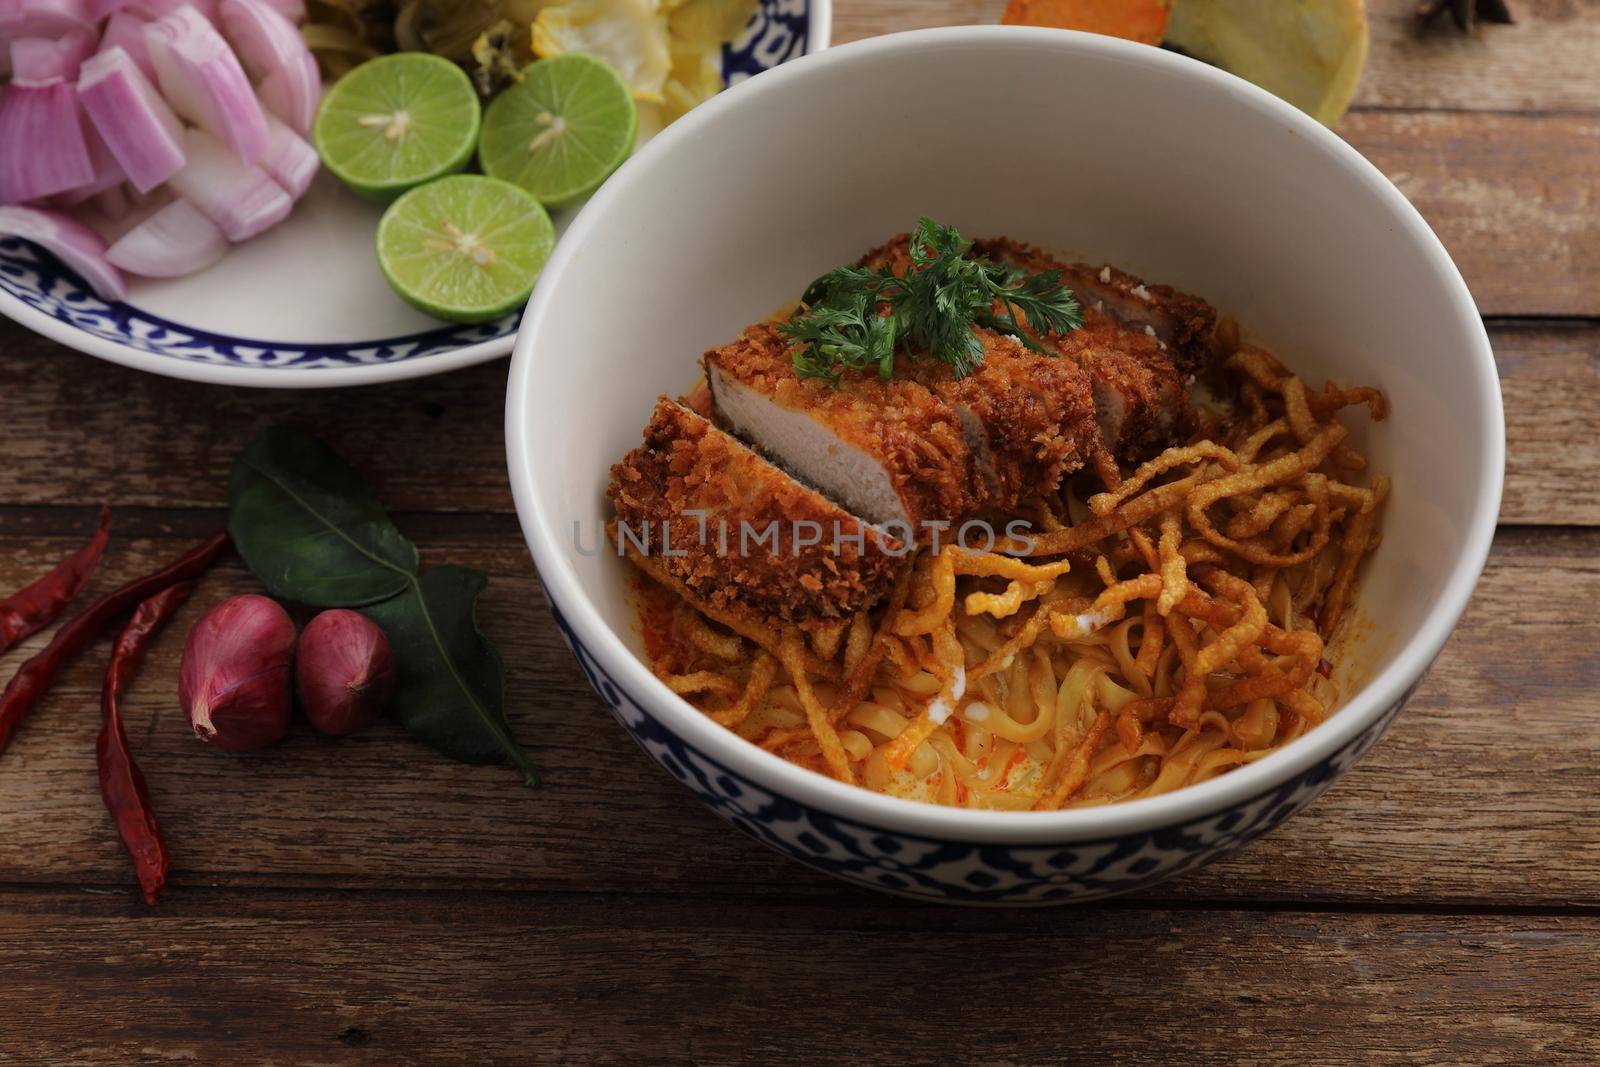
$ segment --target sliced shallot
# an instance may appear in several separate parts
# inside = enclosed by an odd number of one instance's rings
[[[226,143],[244,164],[254,164],[267,149],[269,140],[263,112],[237,58],[213,25],[192,7],[185,6],[145,26],[145,35],[162,93],[177,114]]]
[[[260,85],[268,78],[274,79],[270,93],[263,93],[261,99],[270,111],[301,132],[308,130],[321,94],[320,76],[313,57],[298,29],[291,21],[263,0],[221,0],[220,15],[222,31],[247,73]]]
[[[113,265],[134,274],[159,278],[183,276],[205,268],[220,259],[228,247],[225,235],[203,212],[187,200],[179,199],[159,211],[131,230],[109,248],[105,258]]]
[[[75,206],[122,184],[126,178],[126,174],[118,161],[89,119],[79,101],[79,120],[90,160],[93,176],[89,182],[57,197],[56,201],[63,206]]]
[[[128,10],[148,20],[159,19],[185,6],[190,6],[209,22],[216,24],[218,12],[218,0],[130,0]]]
[[[258,165],[296,201],[301,198],[309,187],[320,165],[320,159],[314,147],[286,125],[269,114],[268,122],[271,141],[269,149]]]
[[[148,81],[153,85],[157,82],[157,76],[149,55],[144,33],[146,21],[124,11],[119,11],[110,17],[101,36],[99,51],[104,53],[115,47],[121,47],[133,61]]]
[[[294,204],[290,196],[260,168],[244,164],[225,144],[201,130],[188,129],[185,138],[186,165],[168,182],[175,192],[192,202],[220,228],[230,241],[243,241],[269,228],[287,217]]]
[[[74,212],[74,216],[92,229],[111,246],[175,199],[167,186],[162,186],[150,197],[143,197],[130,185],[124,184],[98,195]]]
[[[127,217],[135,210],[135,206],[129,196],[127,185],[117,185],[94,196],[89,204],[97,214],[109,222],[117,222]]]
[[[0,203],[16,203],[69,192],[94,182],[96,175],[79,118],[74,86],[59,81],[42,86],[12,84],[0,89],[0,145],[5,153],[0,156]]]
[[[77,77],[81,64],[95,49],[95,39],[92,34],[82,31],[71,31],[54,38],[19,38],[10,42],[12,76],[15,82],[26,85],[40,85],[59,80],[71,81]]]
[[[125,283],[119,271],[105,257],[107,249],[104,241],[86,226],[62,212],[14,205],[0,207],[0,234],[14,236],[36,243],[53,254],[82,277],[101,299],[109,302],[122,300],[126,295]]]
[[[307,10],[305,0],[263,0],[271,7],[297,26],[305,21],[307,14]]]
[[[181,169],[185,161],[182,123],[140,70],[134,60],[119,46],[96,54],[84,63],[77,87],[79,98],[96,129],[132,183],[141,192],[149,192]]]
[[[309,53],[266,75],[257,86],[258,97],[267,110],[282,119],[302,135],[309,134],[322,93],[319,69],[315,59]]]
[[[71,32],[94,32],[95,21],[88,12],[86,0],[0,0],[0,41],[29,37],[52,39]]]

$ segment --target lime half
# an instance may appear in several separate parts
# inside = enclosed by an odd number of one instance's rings
[[[376,248],[379,266],[398,295],[424,313],[452,322],[471,323],[489,321],[523,306],[554,244],[554,229],[543,207],[528,192],[506,182],[477,175],[453,175],[414,189],[399,198],[385,212],[377,229]]]
[[[638,122],[633,96],[617,72],[601,59],[581,53],[566,53],[532,63],[522,71],[521,82],[496,95],[486,110],[478,156],[485,174],[518,184],[551,208],[561,207],[592,192],[625,160],[634,147]]]
[[[1331,127],[1344,115],[1355,94],[1369,51],[1368,15],[1363,0],[1299,0],[1294,4],[1277,0],[1187,0],[1173,6],[1165,42],[1259,85]]]
[[[375,58],[350,71],[331,86],[321,101],[313,129],[313,140],[324,165],[360,196],[384,203],[421,183],[462,170],[474,152],[481,120],[479,100],[468,76],[456,65],[440,57],[422,53],[399,53]]]

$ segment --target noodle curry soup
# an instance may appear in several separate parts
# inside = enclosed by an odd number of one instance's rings
[[[1337,648],[1348,629],[1361,561],[1378,545],[1389,480],[1346,442],[1352,419],[1386,419],[1386,398],[1374,388],[1304,380],[1272,353],[1241,342],[1238,326],[1197,298],[1099,264],[1066,263],[1008,238],[972,242],[925,219],[916,230],[817,280],[788,319],[758,324],[702,358],[703,378],[681,399],[661,398],[642,443],[611,469],[609,545],[636,566],[641,635],[652,672],[722,727],[794,764],[879,793],[935,804],[998,810],[1056,810],[1149,797],[1210,779],[1285,747],[1338,711]]]

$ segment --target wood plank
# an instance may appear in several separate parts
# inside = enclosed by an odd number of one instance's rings
[[[1600,52],[1600,0],[1512,0],[1517,22],[1513,27],[1485,26],[1474,36],[1463,36],[1445,25],[1420,33],[1415,22],[1416,0],[1367,0],[1371,41],[1368,64],[1354,106],[1469,110],[1542,111],[1567,110],[1593,112],[1600,109],[1600,65],[1593,61]]]
[[[506,479],[502,422],[505,364],[498,363],[454,374],[354,392],[233,391],[161,379],[92,360],[0,321],[0,427],[6,428],[7,461],[0,465],[0,504],[86,507],[107,499],[119,507],[215,507],[223,505],[228,468],[237,452],[260,426],[284,420],[315,428],[368,475],[385,502],[398,511],[511,513],[513,506]],[[1590,430],[1600,406],[1600,322],[1588,323],[1500,323],[1490,330],[1502,377],[1511,444],[1502,520],[1509,523],[1600,524],[1600,439]]]
[[[698,892],[730,887],[831,884],[730,831],[630,744],[590,694],[545,613],[539,586],[509,519],[406,517],[401,524],[422,543],[426,560],[473,563],[493,576],[482,605],[484,627],[507,656],[511,720],[546,775],[544,789],[525,791],[507,769],[447,763],[385,724],[357,737],[328,741],[299,724],[287,742],[258,754],[232,758],[190,738],[175,700],[176,667],[185,629],[199,611],[225,594],[253,588],[236,564],[219,570],[159,643],[124,712],[173,852],[175,884],[483,887],[599,891]],[[1600,619],[1600,531],[1503,531],[1475,602],[1412,706],[1382,745],[1313,807],[1266,840],[1153,894],[1151,899],[1503,902],[1536,905],[1600,902],[1600,826],[1592,818],[1600,784]],[[96,791],[93,753],[102,648],[70,671],[0,761],[0,883],[91,883],[131,894],[128,869]],[[99,586],[174,554],[180,537],[200,535],[213,519],[195,515],[171,535],[118,542]],[[36,570],[68,547],[68,539],[0,533],[0,582]]]
[[[1415,20],[1416,0],[1368,0],[1371,47],[1366,71],[1355,101],[1355,107],[1507,111],[1600,110],[1600,65],[1593,61],[1600,52],[1600,0],[1517,0],[1513,4],[1519,23],[1512,27],[1487,27],[1471,38],[1445,29],[1420,33]],[[930,26],[997,23],[1006,4],[1000,0],[840,0],[835,5],[835,43],[889,32]]]
[[[224,506],[229,468],[244,444],[263,426],[284,420],[314,429],[362,469],[388,505],[398,510],[510,512],[513,508],[506,478],[503,425],[506,360],[449,374],[355,390],[273,390],[231,389],[163,378],[97,361],[0,319],[0,428],[7,452],[0,470],[0,502],[11,504],[89,504],[108,499],[122,505],[175,508]]]
[[[1557,115],[1538,117],[1497,114],[1366,112],[1349,115],[1338,131],[1396,184],[1435,229],[1465,278],[1483,315],[1600,315],[1600,168],[1600,115]]]
[[[288,898],[197,891],[150,915],[102,899],[24,894],[0,895],[0,963],[8,1019],[28,1021],[0,1036],[0,1047],[20,1061],[93,1064],[172,1059],[306,1063],[695,1062],[898,1063],[1152,1061],[1209,1064],[1346,1061],[1411,1063],[1587,1061],[1600,1054],[1600,918],[1066,909],[1017,913],[712,895],[675,901],[506,895],[307,894]],[[906,994],[933,975],[943,979],[913,1003]]]
[[[1558,0],[1518,4],[1519,26],[1487,28],[1471,40],[1442,33],[1417,36],[1409,25],[1415,0],[1386,0],[1374,5],[1372,58],[1358,103],[1381,109],[1352,112],[1337,130],[1392,178],[1429,220],[1457,261],[1486,315],[1600,315],[1600,153],[1600,9],[1600,0]],[[889,5],[841,4],[836,16],[839,41],[893,29],[997,21],[1003,4],[973,0],[900,0]],[[1539,114],[1473,114],[1482,108]],[[1428,113],[1416,110],[1441,108],[1452,113]],[[1567,108],[1580,113],[1547,114]]]
[[[1559,523],[1600,525],[1600,375],[1600,326],[1589,324],[1553,324],[1505,325],[1490,332],[1500,372],[1507,427],[1507,465],[1501,514],[1502,523]]]

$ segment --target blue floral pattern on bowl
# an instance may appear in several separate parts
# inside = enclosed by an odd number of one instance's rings
[[[28,306],[93,337],[135,347],[139,350],[187,361],[257,368],[320,368],[394,362],[454,350],[463,346],[515,335],[521,314],[511,314],[493,323],[468,326],[449,326],[380,341],[313,345],[242,338],[207,332],[166,320],[122,302],[106,303],[89,290],[80,279],[52,256],[26,241],[0,238],[0,288]]]
[[[491,323],[471,326],[444,326],[409,335],[364,341],[311,345],[212,333],[176,323],[122,303],[108,303],[98,298],[76,275],[53,256],[18,238],[0,238],[0,290],[39,312],[89,336],[151,354],[194,363],[257,369],[325,370],[413,360],[515,335],[521,313],[513,313]],[[812,5],[809,0],[763,0],[739,39],[723,48],[723,80],[730,86],[806,52],[813,37]]]
[[[1366,753],[1378,741],[1415,690],[1409,690],[1372,725],[1338,751],[1279,786],[1217,812],[1174,826],[1099,840],[1059,845],[997,845],[930,838],[860,823],[777,794],[711,758],[665,726],[614,680],[552,605],[555,622],[593,688],[632,738],[663,768],[739,831],[810,867],[864,887],[929,901],[978,905],[1042,905],[1086,901],[1140,890],[1198,867],[1262,835],[1305,806]]]

